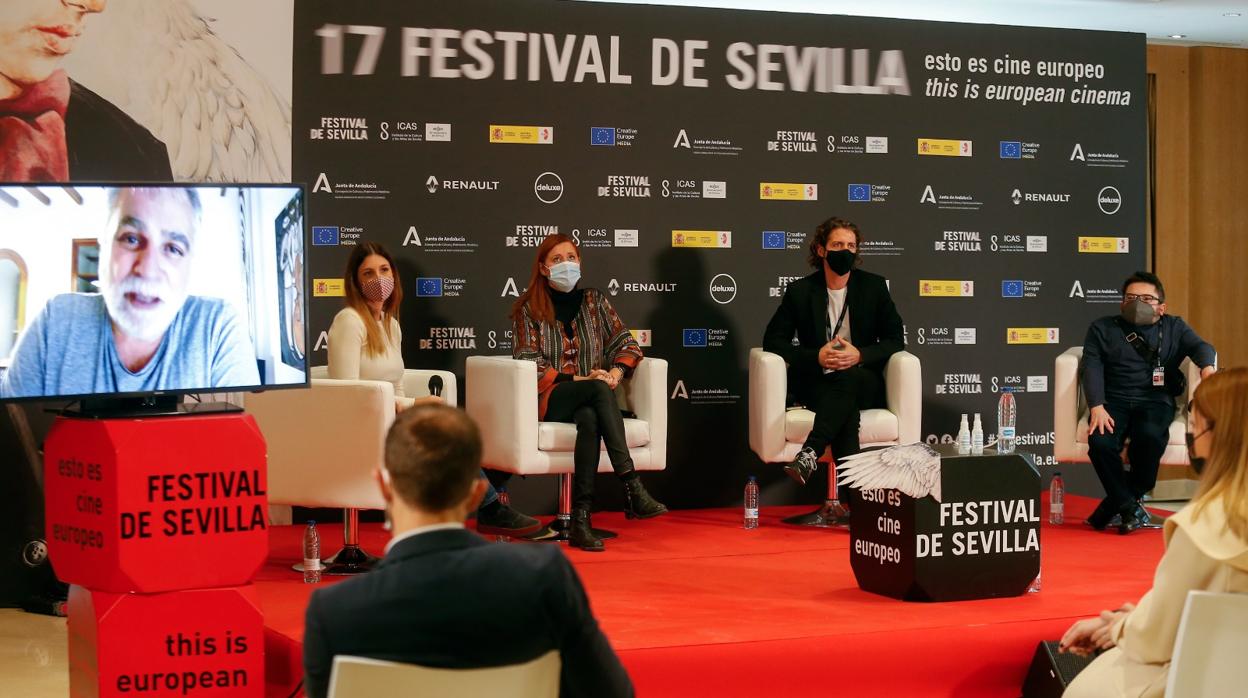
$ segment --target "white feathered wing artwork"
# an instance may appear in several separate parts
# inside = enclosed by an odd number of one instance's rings
[[[884,489],[896,489],[917,499],[931,494],[936,501],[941,501],[941,470],[939,453],[926,444],[916,443],[878,450],[866,451],[839,459],[837,463],[838,484],[850,486],[861,490]]]
[[[111,0],[100,15],[89,17],[79,48],[67,58],[66,69],[73,78],[126,112],[166,145],[176,181],[219,182],[266,182],[289,181],[291,168],[291,107],[252,64],[213,30],[213,20],[200,14],[190,0]],[[290,32],[289,26],[274,26],[273,33]]]

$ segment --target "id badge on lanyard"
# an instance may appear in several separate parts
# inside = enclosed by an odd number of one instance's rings
[[[1165,369],[1161,366],[1155,366],[1152,372],[1152,385],[1155,387],[1164,387],[1165,383]]]

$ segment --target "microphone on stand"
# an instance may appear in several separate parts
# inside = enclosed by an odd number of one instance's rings
[[[435,397],[440,397],[443,390],[444,381],[440,375],[435,374],[430,377],[428,384],[429,394]]]

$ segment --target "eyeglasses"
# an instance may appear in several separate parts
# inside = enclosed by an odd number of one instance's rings
[[[1156,305],[1160,303],[1162,299],[1150,294],[1124,294],[1123,299],[1126,302],[1130,302],[1135,300],[1139,300],[1151,305]]]

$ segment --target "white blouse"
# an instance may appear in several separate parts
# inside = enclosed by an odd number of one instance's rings
[[[370,355],[364,350],[367,334],[363,318],[353,308],[343,308],[335,317],[328,332],[328,371],[330,379],[387,381],[393,384],[396,401],[401,408],[411,407],[414,400],[405,396],[403,386],[404,366],[401,349],[402,337],[398,320],[391,317],[389,337],[383,331],[382,336],[386,351],[379,355]]]

